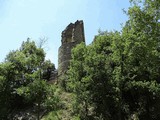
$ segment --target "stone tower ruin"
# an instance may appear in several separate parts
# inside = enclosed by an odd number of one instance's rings
[[[70,23],[62,33],[61,38],[62,36],[61,41],[61,46],[59,47],[58,56],[58,76],[60,76],[64,74],[65,74],[68,69],[71,58],[71,52],[72,48],[76,46],[78,44],[82,42],[85,42],[84,31],[84,27],[83,22],[82,20],[78,21],[78,20],[74,23]]]

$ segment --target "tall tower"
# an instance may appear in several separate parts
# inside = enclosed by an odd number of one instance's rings
[[[65,74],[68,69],[71,58],[71,52],[72,48],[73,48],[78,44],[82,42],[85,42],[84,31],[84,27],[83,22],[82,20],[78,21],[78,20],[74,23],[70,23],[62,33],[61,38],[62,36],[61,42],[61,46],[59,47],[58,56],[58,75],[60,76],[64,74]]]

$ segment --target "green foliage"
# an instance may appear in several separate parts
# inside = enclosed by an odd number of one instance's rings
[[[41,102],[46,98],[47,88],[48,87],[46,82],[44,80],[40,80],[39,79],[35,80],[31,83],[29,84],[25,87],[18,88],[17,90],[16,90],[18,94],[24,96],[27,100],[31,101],[30,100],[32,101],[34,100],[38,103],[39,102]]]
[[[112,38],[116,34],[112,33],[105,33],[108,35],[97,36],[95,40],[92,44],[92,45],[86,47],[83,43],[79,45],[74,49],[73,48],[72,57],[70,68],[68,72],[68,86],[75,94],[76,101],[75,102],[74,106],[74,111],[79,114],[80,114],[82,120],[83,119],[93,119],[94,116],[100,117],[102,116],[109,119],[112,114],[113,110],[111,110],[115,107],[115,110],[117,106],[115,106],[114,105],[116,101],[117,95],[117,91],[115,83],[112,79],[111,75],[113,70],[112,66],[112,62],[110,57],[112,52],[110,47]],[[106,110],[110,108],[110,111]],[[112,105],[112,109],[111,108]]]
[[[129,8],[128,12],[126,12],[129,17],[129,19],[126,23],[121,32],[114,31],[114,32],[101,32],[95,38],[94,42],[88,46],[81,44],[75,48],[72,52],[72,58],[70,68],[68,72],[68,80],[67,84],[68,88],[75,94],[75,105],[74,109],[75,114],[80,115],[81,119],[110,119],[116,120],[133,119],[133,117],[144,120],[149,119],[160,119],[159,113],[160,91],[159,56],[160,56],[159,52],[160,20],[160,5],[158,0],[146,0],[142,1],[132,0],[132,7]]]
[[[48,85],[46,80],[49,80],[51,73],[55,70],[55,66],[49,60],[45,60],[45,53],[42,48],[43,40],[40,44],[40,48],[36,46],[35,42],[29,39],[21,45],[20,49],[10,52],[3,63],[0,63],[0,119],[11,119],[7,117],[16,109],[21,108],[25,108],[25,106],[37,104],[37,115],[39,120],[40,108],[44,107],[49,111],[51,111],[49,115],[43,118],[49,119],[64,119],[62,118],[77,120],[83,119],[92,120],[129,120],[133,119],[148,120],[156,120],[160,119],[160,66],[160,20],[160,0],[130,0],[131,6],[126,13],[130,19],[126,23],[121,32],[113,31],[115,32],[100,31],[91,44],[87,46],[83,43],[80,44],[72,50],[72,59],[70,62],[70,67],[66,75],[60,81],[61,86],[62,86],[72,93],[60,92],[58,88],[53,85]],[[60,99],[61,99],[63,104],[61,104]]]
[[[41,80],[35,80],[27,86],[26,87],[22,87],[18,89],[17,90],[17,94],[21,95],[19,96],[24,96],[26,100],[33,102],[37,105],[37,109],[38,119],[40,119],[39,116],[40,118],[40,113],[39,113],[42,106],[43,105],[47,111],[55,110],[59,110],[58,109],[60,105],[60,100],[58,94],[56,90],[56,87],[53,85],[49,85],[45,82],[47,81]]]
[[[61,93],[57,87],[58,86],[53,85],[49,85],[47,88],[46,94],[46,98],[44,104],[44,105],[48,110],[49,111],[55,110],[53,111],[55,111],[60,109],[61,105],[60,95]]]
[[[0,119],[7,119],[7,116],[16,110],[16,109],[25,108],[25,106],[34,105],[32,104],[37,103],[40,108],[40,104],[42,104],[48,96],[47,91],[48,86],[49,86],[46,82],[50,77],[51,73],[55,70],[54,64],[52,64],[49,60],[45,60],[45,53],[43,49],[36,46],[35,42],[28,39],[27,41],[22,43],[21,47],[15,51],[11,51],[6,57],[5,61],[4,62],[0,64],[0,95],[4,97],[0,97],[0,115]]]
[[[158,52],[159,44],[159,37],[157,36],[160,36],[159,31],[160,25],[158,21],[160,19],[159,14],[158,12],[160,7],[156,0],[154,1],[147,0],[143,2],[143,6],[139,6],[139,3],[135,1],[133,7],[129,9],[128,14],[130,19],[127,22],[126,26],[123,28],[122,33],[122,37],[124,41],[123,46],[123,54],[124,58],[123,63],[123,67],[124,85],[125,89],[123,91],[122,96],[125,103],[129,106],[129,110],[130,110],[128,114],[132,114],[137,113],[138,118],[141,119],[159,119],[160,117],[158,114],[159,110],[159,105],[156,103],[159,102],[159,75],[160,77],[159,70],[159,50]]]

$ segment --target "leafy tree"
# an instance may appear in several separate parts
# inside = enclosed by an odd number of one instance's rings
[[[22,88],[17,89],[17,93],[20,95],[22,95],[28,100],[34,101],[37,105],[37,119],[39,120],[40,118],[40,112],[42,101],[43,103],[46,98],[47,90],[47,85],[45,81],[41,80],[37,80],[39,79],[35,80],[31,83],[25,87],[20,87]]]
[[[145,0],[143,1],[131,0],[132,5],[126,13],[129,17],[129,19],[126,23],[121,32],[102,32],[96,37],[92,44],[88,46],[80,45],[73,50],[71,63],[70,68],[68,72],[68,86],[72,89],[76,96],[77,112],[81,117],[82,119],[86,118],[91,115],[95,119],[98,117],[104,119],[133,119],[134,117],[138,119],[160,119],[159,113],[160,109],[159,104],[160,100],[159,69],[159,47],[160,25],[160,5],[158,0]]]
[[[87,46],[87,47],[83,44],[78,45],[72,52],[72,58],[70,68],[68,72],[68,84],[69,88],[71,88],[75,94],[76,98],[76,103],[75,103],[77,108],[74,111],[81,115],[81,119],[85,119],[102,118],[110,119],[114,113],[115,119],[118,117],[115,113],[117,112],[113,111],[118,108],[116,102],[118,98],[118,94],[117,89],[115,83],[112,78],[112,73],[114,66],[111,60],[110,59],[110,55],[112,52],[110,48],[111,42],[115,34],[113,33],[105,33],[108,35],[101,35],[96,37],[94,42],[89,46]]]
[[[0,97],[1,95],[0,100],[0,119],[5,119],[7,118],[7,114],[10,112],[10,108],[13,104],[13,101],[14,95],[12,95],[13,91],[13,86],[9,86],[12,84],[12,79],[14,79],[15,75],[14,77],[15,72],[14,67],[11,63],[4,63],[6,64],[1,63],[0,66]]]
[[[49,85],[45,82],[47,81],[36,79],[38,80],[35,80],[31,83],[25,87],[20,87],[22,88],[17,89],[17,93],[20,95],[25,97],[25,100],[34,102],[36,104],[37,108],[37,120],[40,120],[40,113],[42,110],[42,104],[44,109],[45,106],[45,109],[50,110],[48,111],[53,110],[57,110],[60,103],[60,101],[58,95],[56,93],[56,87],[52,85]]]
[[[41,66],[43,71],[42,72],[42,78],[48,81],[49,81],[50,78],[53,71],[55,71],[55,65],[53,63],[52,64],[50,60],[45,60],[47,61],[43,62],[42,66]]]
[[[75,102],[74,109],[75,113],[79,113],[85,117],[87,116],[88,112],[88,102],[89,94],[87,94],[88,91],[86,89],[87,85],[82,83],[81,81],[84,76],[85,78],[85,72],[83,68],[84,66],[84,62],[83,64],[85,57],[86,47],[84,43],[83,43],[79,45],[74,49],[73,50],[72,58],[71,63],[70,70],[68,72],[68,88],[69,90],[74,92],[76,96],[75,97],[76,101]],[[82,84],[86,86],[84,86],[82,88]],[[78,95],[79,93],[79,97]]]
[[[139,2],[134,0],[133,2],[132,0],[133,5],[128,11],[127,13],[129,17],[129,19],[126,24],[122,31],[122,37],[123,41],[121,44],[123,47],[123,72],[123,76],[124,80],[123,84],[125,88],[122,95],[123,95],[126,106],[128,106],[129,113],[128,114],[132,115],[135,113],[141,119],[159,119],[159,116],[160,117],[156,111],[159,111],[157,102],[159,102],[159,66],[159,50],[158,52],[159,44],[159,35],[160,37],[159,30],[160,25],[158,21],[160,19],[159,15],[159,11],[158,13],[160,7],[157,1],[146,0],[142,2]],[[120,59],[120,54],[119,57]]]
[[[40,106],[40,105],[44,99],[46,89],[48,85],[47,85],[45,81],[48,80],[51,74],[55,69],[54,64],[52,64],[49,60],[45,60],[45,53],[43,49],[36,46],[35,42],[29,39],[25,42],[23,42],[20,48],[14,51],[12,51],[7,55],[5,60],[4,62],[0,64],[0,72],[1,70],[0,77],[0,85],[3,87],[0,89],[0,93],[3,97],[0,100],[0,105],[2,106],[0,110],[1,111],[5,113],[9,114],[18,108],[24,108],[27,103],[27,107],[30,103],[31,105],[35,102],[39,104],[37,105]],[[26,91],[33,91],[28,93],[31,99],[28,101],[25,100],[26,96],[22,96],[16,91],[22,89],[21,91],[23,91],[24,87]],[[8,119],[5,116],[4,119]],[[42,100],[42,101],[38,101],[38,100]]]

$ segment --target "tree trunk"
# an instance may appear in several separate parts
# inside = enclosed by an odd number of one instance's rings
[[[40,120],[40,102],[38,102],[37,111],[37,120]]]

